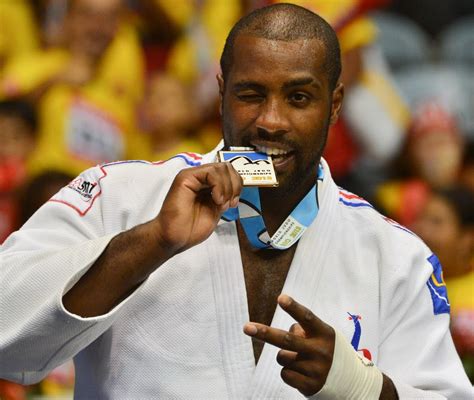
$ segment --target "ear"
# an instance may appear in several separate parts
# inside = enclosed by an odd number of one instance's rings
[[[219,90],[219,110],[221,117],[223,113],[223,108],[224,88],[224,79],[221,73],[215,76],[218,82]]]
[[[342,106],[344,95],[344,85],[340,82],[339,82],[334,90],[332,94],[332,100],[331,111],[330,124],[332,125],[336,123],[339,117],[339,116]]]

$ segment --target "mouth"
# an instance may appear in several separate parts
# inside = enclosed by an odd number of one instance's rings
[[[271,156],[274,166],[276,172],[282,172],[289,164],[294,158],[294,150],[287,147],[280,146],[275,144],[252,143],[256,151],[267,154],[267,155]]]

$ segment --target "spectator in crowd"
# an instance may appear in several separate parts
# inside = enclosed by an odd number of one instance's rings
[[[441,189],[448,188],[457,184],[462,165],[463,141],[454,117],[436,102],[428,102],[419,105],[414,114],[412,124],[404,147],[400,153],[400,157],[394,164],[394,179],[384,183],[377,189],[376,198],[378,206],[392,218],[404,225],[410,227],[425,203],[431,188]]]
[[[227,34],[233,25],[241,15],[243,10],[243,3],[239,0],[205,0],[201,1],[185,0],[177,2],[173,0],[152,0],[160,7],[180,33],[175,42],[169,49],[164,68],[164,72],[180,80],[188,89],[195,101],[199,117],[199,140],[206,149],[212,149],[220,140],[221,132],[218,104],[218,92],[215,87],[215,78],[219,71],[219,59]]]
[[[18,190],[24,183],[27,178],[26,164],[34,148],[36,137],[36,131],[37,127],[35,110],[28,102],[20,100],[9,100],[7,101],[0,101],[0,244],[4,241],[9,234],[14,230],[17,222],[17,194]]]
[[[144,52],[147,74],[164,71],[170,50],[183,32],[182,29],[162,4],[162,0],[133,0],[127,2],[132,19],[139,35]],[[178,5],[183,2],[179,2]]]
[[[140,158],[142,141],[136,134],[134,113],[137,102],[142,97],[143,77],[142,53],[134,33],[123,21],[123,6],[121,0],[75,0],[67,2],[65,21],[65,48],[48,48],[8,64],[0,81],[0,98],[28,95],[37,102],[39,117],[38,145],[30,165],[33,173],[50,168],[63,170],[74,175],[81,170],[97,163],[125,158]]]
[[[182,33],[170,51],[169,59],[166,68],[167,72],[177,77],[185,83],[194,87],[196,99],[201,112],[215,113],[218,96],[214,86],[215,78],[219,71],[219,58],[227,35],[232,26],[240,16],[242,11],[240,0],[230,0],[223,2],[219,0],[205,0],[201,1],[185,0],[178,2],[171,0],[156,0],[180,29]]]
[[[467,188],[474,194],[474,140],[466,144],[464,148],[464,155],[462,164],[460,180],[460,184]]]
[[[19,196],[19,208],[18,229],[45,203],[62,188],[68,185],[73,180],[74,176],[65,173],[60,171],[48,170],[35,176],[26,183]]]
[[[467,373],[472,383],[474,384],[474,206],[474,194],[465,188],[458,187],[435,191],[429,197],[420,214],[415,221],[413,227],[415,231],[430,247],[438,257],[443,267],[443,274],[448,290],[449,299],[451,306],[451,329],[457,350],[460,355]]]
[[[152,152],[149,158],[153,160],[165,160],[178,153],[188,151],[202,153],[208,150],[198,140],[196,130],[198,126],[198,112],[195,100],[190,92],[190,88],[174,77],[165,73],[154,75],[150,80],[142,106],[141,114],[143,125],[150,139]]]

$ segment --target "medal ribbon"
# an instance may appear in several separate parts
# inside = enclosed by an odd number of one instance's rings
[[[271,248],[281,250],[287,249],[297,242],[307,228],[315,219],[319,210],[317,194],[317,182],[298,204],[277,230],[271,238],[268,232],[263,219],[259,191],[258,187],[244,187],[242,190],[238,207],[228,209],[221,217],[227,221],[233,221],[239,219],[248,239],[253,246],[257,248],[266,249]],[[319,164],[317,180],[322,182],[323,178],[323,169]]]

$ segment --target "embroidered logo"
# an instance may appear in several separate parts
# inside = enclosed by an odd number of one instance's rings
[[[82,177],[78,177],[69,183],[68,187],[78,193],[84,201],[88,202],[93,198],[93,194],[94,190],[98,183],[84,180]]]
[[[442,268],[439,260],[436,255],[432,254],[427,260],[431,264],[433,268],[433,272],[429,279],[427,283],[431,295],[433,306],[433,310],[435,315],[446,313],[450,314],[450,305],[447,294],[447,290],[445,282],[444,283]]]
[[[49,200],[51,202],[61,203],[66,205],[77,211],[80,216],[84,216],[93,205],[95,201],[101,194],[101,187],[100,182],[107,174],[103,167],[88,169],[72,181]]]
[[[354,349],[358,352],[362,354],[363,356],[369,360],[372,360],[372,356],[369,350],[364,348],[365,349],[359,349],[359,345],[362,331],[362,327],[361,326],[360,321],[362,317],[360,315],[354,314],[347,312],[348,316],[349,315],[348,319],[353,321],[354,327],[354,333],[351,340],[351,344]]]

